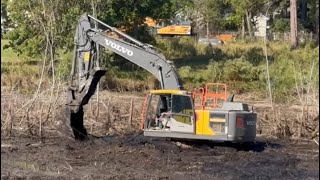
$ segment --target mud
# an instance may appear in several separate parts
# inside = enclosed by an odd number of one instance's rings
[[[89,141],[81,142],[61,137],[45,138],[41,144],[38,139],[24,138],[2,138],[1,147],[1,179],[140,179],[179,179],[183,180],[192,179],[319,179],[319,148],[313,141],[301,140],[281,140],[258,137],[256,144],[244,145],[203,141],[181,141],[164,139],[146,138],[140,133],[123,136],[108,136],[101,138],[91,137]]]

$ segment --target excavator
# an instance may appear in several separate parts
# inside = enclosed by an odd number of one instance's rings
[[[169,36],[173,37],[176,36],[192,36],[196,35],[194,34],[192,25],[191,21],[181,21],[183,22],[178,22],[172,23],[165,25],[157,30],[157,35],[164,37]]]
[[[72,63],[70,83],[67,91],[68,97],[66,105],[68,114],[68,119],[70,124],[67,124],[76,140],[83,140],[87,138],[88,134],[84,126],[84,107],[89,101],[96,91],[98,82],[106,74],[107,70],[99,66],[99,46],[106,48],[148,71],[159,80],[161,88],[157,90],[151,90],[144,100],[144,107],[142,111],[142,118],[141,126],[144,136],[183,139],[198,139],[216,141],[239,142],[254,142],[256,135],[256,123],[257,115],[252,109],[250,110],[248,104],[233,101],[233,94],[227,98],[227,85],[219,83],[208,83],[204,87],[198,88],[191,92],[184,90],[182,83],[176,70],[172,62],[168,60],[151,45],[142,42],[88,14],[83,14],[80,18],[76,30],[75,37],[74,55]]]
[[[170,20],[159,19],[161,20],[155,20],[150,17],[148,17],[146,18],[144,23],[150,28],[150,32],[153,34],[160,35],[158,36],[165,37],[185,36],[192,36],[196,35],[194,31],[193,24],[190,20],[185,20],[178,16],[176,16],[173,20],[169,21]]]

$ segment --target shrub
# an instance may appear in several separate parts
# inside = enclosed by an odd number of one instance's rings
[[[197,51],[195,45],[195,40],[191,37],[181,37],[177,38],[162,38],[164,39],[158,38],[157,41],[157,47],[163,52],[167,59],[174,59],[188,57],[195,56],[197,55]]]
[[[56,69],[58,77],[59,78],[63,80],[67,80],[70,74],[71,70],[71,66],[72,53],[70,52],[66,53],[61,53],[56,66]]]
[[[203,73],[205,73],[205,79],[210,82],[216,82],[223,81],[224,79],[223,75],[224,71],[223,70],[223,65],[225,65],[221,62],[214,62],[210,63],[207,67],[207,70]]]
[[[224,79],[228,81],[255,81],[259,79],[259,72],[256,67],[254,67],[251,63],[247,61],[242,58],[238,58],[240,59],[230,60],[226,61],[223,68],[224,74]]]

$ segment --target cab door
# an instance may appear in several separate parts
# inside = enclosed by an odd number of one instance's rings
[[[194,134],[195,132],[195,117],[192,99],[191,96],[178,94],[174,94],[172,95],[171,104],[171,110],[170,127],[170,131],[175,132],[191,133]]]

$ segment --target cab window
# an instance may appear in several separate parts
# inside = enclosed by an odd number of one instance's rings
[[[180,95],[172,95],[172,110],[173,118],[177,121],[182,122],[180,123],[192,124],[192,121],[193,111],[191,98],[190,96]]]

